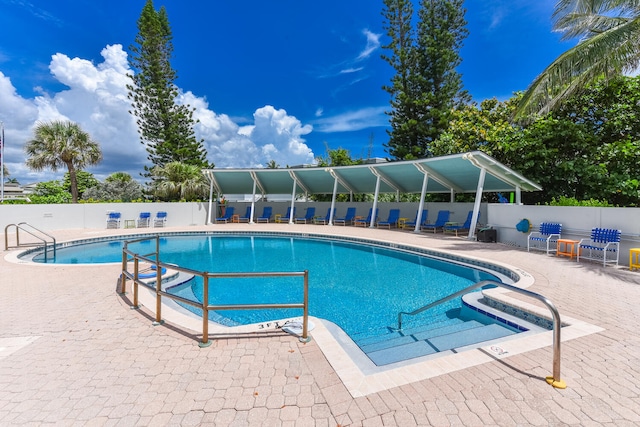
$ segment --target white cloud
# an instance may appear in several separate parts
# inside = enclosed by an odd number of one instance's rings
[[[105,61],[97,65],[82,58],[71,58],[61,53],[53,54],[49,69],[54,78],[69,88],[50,95],[44,94],[31,99],[20,97],[9,78],[0,71],[0,119],[5,125],[5,162],[12,176],[23,183],[60,179],[65,171],[54,173],[49,171],[35,172],[25,168],[24,144],[31,138],[34,125],[39,121],[68,120],[76,122],[100,144],[104,158],[102,164],[88,169],[100,179],[116,171],[125,171],[138,178],[145,165],[149,165],[145,148],[140,142],[134,118],[129,112],[131,106],[127,96],[127,89],[129,68],[126,53],[119,44],[104,47],[101,54]],[[312,131],[311,125],[303,125],[298,119],[268,105],[254,111],[254,124],[240,126],[225,114],[219,114],[209,109],[206,99],[181,90],[177,102],[195,106],[194,118],[200,121],[195,126],[196,137],[203,139],[210,160],[218,167],[261,167],[272,159],[283,166],[313,162],[314,156],[302,137]]]
[[[329,133],[355,131],[372,127],[381,127],[388,126],[388,118],[385,112],[388,107],[370,107],[354,111],[352,111],[330,117],[325,117],[314,122],[315,128],[318,132]]]
[[[365,47],[358,56],[356,60],[362,60],[368,58],[380,45],[380,40],[381,34],[376,34],[366,29],[362,33],[366,36],[367,42]]]

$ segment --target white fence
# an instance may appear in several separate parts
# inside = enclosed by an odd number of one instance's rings
[[[496,229],[498,242],[526,249],[528,233],[516,231],[516,224],[523,219],[528,219],[535,229],[541,222],[560,222],[563,226],[563,237],[578,240],[589,236],[591,229],[598,227],[622,230],[621,252],[620,257],[621,264],[628,265],[628,250],[633,247],[640,247],[640,208],[559,207],[504,204],[481,204],[479,224],[491,226]],[[141,212],[150,212],[152,219],[158,211],[167,211],[167,227],[184,227],[207,224],[208,202],[197,203],[117,203],[95,204],[27,205],[0,205],[0,224],[3,232],[6,225],[26,222],[45,231],[60,229],[93,228],[105,228],[108,212],[121,212],[121,228],[126,220],[136,220]],[[449,209],[452,221],[463,223],[469,210],[473,209],[473,203],[426,203],[424,208],[428,210],[428,217],[433,223],[439,210]],[[415,219],[418,203],[378,203],[378,217],[383,220],[387,218],[390,208],[401,208],[401,217]],[[307,206],[316,206],[316,216],[325,216],[331,202],[314,202],[310,203],[296,202],[296,217],[304,217]],[[336,203],[336,217],[344,216],[347,207],[357,207],[357,215],[366,216],[372,202],[353,203]],[[257,202],[255,208],[255,216],[261,215],[264,205],[273,206],[273,215],[285,213],[291,202]],[[229,205],[235,207],[235,213],[243,215],[250,203],[236,202]],[[218,216],[217,211],[212,217]]]

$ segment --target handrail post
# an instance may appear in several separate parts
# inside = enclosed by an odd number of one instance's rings
[[[127,246],[127,242],[125,241],[123,246],[122,257],[122,263],[121,267],[122,267],[120,279],[120,294],[125,294],[126,292],[126,283],[127,277],[125,273],[127,270],[127,251],[126,253]],[[137,276],[138,275],[134,276],[137,281]],[[137,267],[137,262],[136,265]]]
[[[300,341],[305,343],[310,341],[310,338],[308,336],[308,274],[309,274],[308,270],[304,270],[304,280],[303,303],[303,328],[302,335],[299,339]]]
[[[136,256],[134,259],[134,269],[133,298],[133,304],[132,308],[136,309],[139,308],[138,295],[138,283],[137,283],[139,275],[139,260]]]
[[[162,285],[162,274],[158,257],[159,253],[156,253],[156,267],[157,265],[156,272],[156,319],[153,323],[154,326],[160,325],[164,323],[162,319],[161,313],[162,301],[161,289]]]
[[[203,294],[202,311],[203,329],[202,340],[199,344],[199,347],[203,348],[207,347],[211,345],[208,335],[208,321],[209,323],[208,315],[209,293],[209,275],[205,272],[203,275]]]

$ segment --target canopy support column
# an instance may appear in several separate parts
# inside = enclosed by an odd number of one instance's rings
[[[294,217],[295,199],[297,183],[297,182],[294,178],[293,182],[293,186],[291,198],[290,212],[289,219],[289,224],[294,224]]]
[[[208,212],[207,221],[207,225],[208,225],[212,224],[211,219],[212,207],[213,191],[213,187],[214,183],[210,173],[208,173],[210,182],[209,201]]]
[[[250,219],[249,224],[254,224],[255,211],[256,191],[256,185],[257,187],[256,179],[254,176],[253,182],[252,197],[250,215]]]
[[[328,225],[331,226],[333,225],[334,213],[336,201],[337,194],[338,180],[337,176],[334,176],[334,183],[332,197],[331,205],[330,209],[329,220]]]
[[[424,203],[426,192],[428,181],[428,173],[423,170],[423,181],[418,209],[417,214],[416,220],[416,224],[414,230],[415,233],[420,233],[422,213],[424,209]]]
[[[467,238],[470,240],[473,240],[473,238],[477,224],[480,206],[483,192],[483,188],[486,174],[486,168],[480,168],[480,172],[477,187],[472,218]]]
[[[377,177],[376,184],[374,198],[369,228],[374,228],[376,219],[376,214],[377,210],[378,200],[380,185],[381,177],[378,175],[375,176]]]
[[[521,198],[521,188],[520,186],[516,186],[515,190],[516,196],[516,204],[518,205],[522,205]]]

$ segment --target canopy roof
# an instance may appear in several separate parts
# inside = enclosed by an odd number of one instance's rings
[[[304,192],[310,194],[333,194],[335,184],[337,193],[374,193],[379,182],[379,193],[421,193],[425,179],[427,174],[426,193],[474,193],[478,190],[479,182],[483,192],[538,191],[542,189],[540,185],[528,179],[480,151],[471,152],[417,160],[333,167],[307,167],[280,169],[207,169],[203,171],[211,183],[213,189],[220,194],[253,194],[255,185],[255,194],[291,194],[296,183],[297,192]],[[480,182],[483,169],[485,173],[484,180]]]

